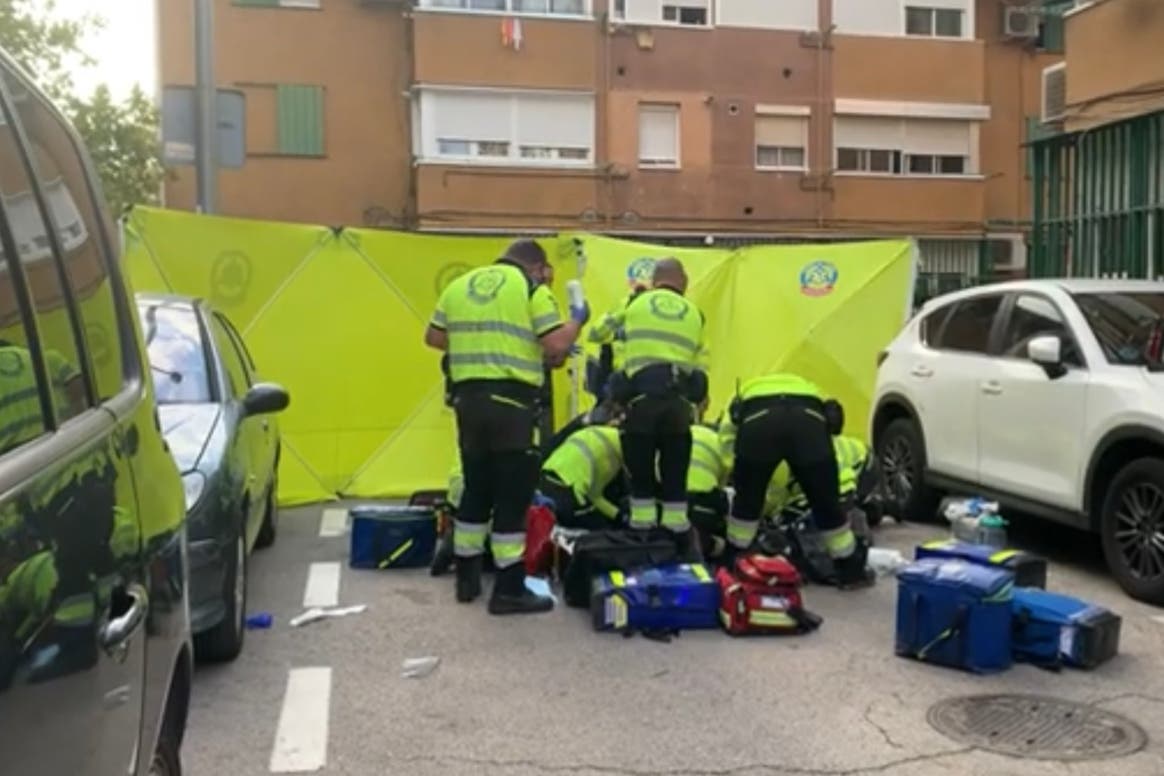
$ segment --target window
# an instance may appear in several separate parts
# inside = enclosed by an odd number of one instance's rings
[[[678,105],[664,104],[639,104],[639,126],[638,151],[640,167],[675,168],[680,165],[679,140],[679,120],[680,110]]]
[[[112,225],[98,206],[78,149],[67,130],[39,98],[22,101],[19,111],[33,153],[36,176],[48,202],[49,214],[57,235],[70,293],[75,304],[91,369],[96,396],[102,402],[119,394],[126,383],[119,312],[115,296],[122,294],[109,275],[112,259],[106,237],[114,232]]]
[[[220,360],[226,373],[228,388],[233,398],[240,399],[245,395],[249,387],[248,376],[240,356],[224,325],[217,315],[210,318],[210,328]]]
[[[836,119],[834,137],[836,148],[836,169],[841,172],[915,175],[974,175],[976,154],[973,147],[976,136],[973,124],[968,121],[941,119],[904,119],[888,117],[865,117],[841,116]]]
[[[907,6],[905,18],[906,27],[905,31],[907,35],[916,36],[961,38],[963,34],[963,11],[959,9]]]
[[[946,320],[956,304],[949,304],[929,313],[919,323],[919,335],[921,343],[928,346],[934,346]]]
[[[575,16],[584,16],[589,14],[588,0],[422,0],[417,4],[422,8],[451,9],[474,12],[502,12],[526,14]]]
[[[988,295],[960,301],[945,323],[933,346],[940,349],[972,353],[984,354],[988,352],[991,332],[996,315],[999,310],[1002,297],[998,295]]]
[[[779,170],[804,170],[806,166],[806,144],[808,124],[807,118],[796,116],[758,115],[755,121],[756,163],[757,169]]]
[[[1140,366],[1149,365],[1158,366],[1164,363],[1164,293],[1140,292],[1074,293],[1074,299],[1104,353],[1106,359],[1110,364]]]
[[[234,5],[249,7],[303,8],[308,9],[320,9],[322,0],[234,0]]]
[[[420,101],[420,109],[414,117],[420,126],[416,131],[421,140],[421,156],[430,160],[452,160],[463,162],[574,166],[591,164],[593,160],[594,116],[594,99],[592,95],[445,90],[423,91]]]
[[[208,403],[215,400],[206,346],[196,314],[188,307],[158,303],[138,305],[158,405]]]
[[[1002,355],[1006,357],[1027,359],[1027,345],[1032,339],[1042,336],[1055,336],[1061,338],[1063,360],[1065,364],[1082,367],[1083,362],[1069,327],[1055,304],[1045,297],[1032,294],[1022,294],[1017,298],[1009,316],[1002,340]]]
[[[661,23],[688,26],[708,26],[710,22],[710,0],[623,0],[619,2],[615,0],[613,18],[635,23],[652,24]]]
[[[215,313],[217,318],[227,332],[239,355],[244,367],[248,387],[252,386],[256,381],[256,368],[253,359],[242,338],[232,323],[223,314]]]
[[[42,209],[10,122],[0,123],[0,197],[16,256],[8,256],[8,264],[20,261],[40,339],[40,356],[47,376],[56,423],[62,423],[88,409],[87,368],[81,356],[79,328],[61,280],[62,270],[52,246],[50,218],[61,224],[60,235],[77,234],[76,209],[67,202],[68,190],[61,187],[59,173],[53,177],[56,194],[43,193],[49,213]],[[0,334],[0,404],[8,407],[0,416],[0,444],[14,446],[32,438],[34,430],[46,427],[39,403],[39,389],[33,368],[36,357],[22,327]],[[9,270],[0,277],[0,312],[5,314],[4,326],[20,322],[17,289]],[[20,119],[38,99],[5,73],[5,77],[20,108]],[[101,278],[101,267],[85,266],[90,277]],[[24,128],[32,136],[38,128],[35,121]],[[75,235],[69,243],[77,244]]]
[[[777,2],[770,0],[721,0],[716,6],[716,24],[722,26],[730,26],[767,29],[818,30],[818,0],[784,0]]]

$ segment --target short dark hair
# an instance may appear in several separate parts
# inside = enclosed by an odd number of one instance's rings
[[[510,244],[505,251],[504,258],[508,259],[527,267],[534,267],[548,264],[548,259],[545,250],[533,239],[519,239]]]

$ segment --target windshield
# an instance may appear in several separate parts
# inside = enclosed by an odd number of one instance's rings
[[[213,400],[201,330],[194,312],[190,308],[153,304],[139,307],[158,404],[208,403]]]
[[[1164,292],[1102,292],[1073,294],[1074,299],[1099,343],[1108,361],[1113,364],[1159,368],[1164,362]]]

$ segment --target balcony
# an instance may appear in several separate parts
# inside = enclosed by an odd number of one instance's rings
[[[515,167],[489,167],[424,164],[417,169],[417,206],[420,226],[430,228],[536,229],[587,228],[583,214],[599,212],[598,203],[605,174],[592,169],[530,169]]]
[[[427,84],[594,90],[598,79],[598,24],[588,17],[508,17],[500,14],[464,13],[419,9],[414,14],[415,82]],[[519,32],[511,26],[516,23],[520,25]]]
[[[938,103],[985,103],[985,43],[978,40],[950,40],[902,37],[872,37],[836,35],[834,39],[834,91],[838,98],[889,100]]]
[[[985,182],[981,177],[870,176],[839,173],[833,177],[833,217],[841,223],[873,227],[882,222],[887,230],[909,232],[916,228],[923,228],[933,232],[957,232],[980,226],[984,222]]]

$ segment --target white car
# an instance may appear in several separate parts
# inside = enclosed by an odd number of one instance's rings
[[[1007,506],[1100,534],[1109,570],[1129,596],[1152,603],[1164,603],[1164,282],[1078,279],[1017,281],[979,287],[942,296],[926,303],[880,356],[870,434],[885,474],[890,510],[909,520],[934,520],[941,492],[983,494]]]

